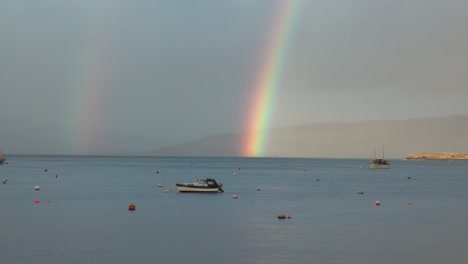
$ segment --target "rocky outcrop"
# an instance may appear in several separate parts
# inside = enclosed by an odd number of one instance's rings
[[[421,160],[468,160],[468,154],[461,153],[457,152],[425,152],[421,153],[415,153],[411,154],[404,159],[411,160],[416,160],[414,159]]]

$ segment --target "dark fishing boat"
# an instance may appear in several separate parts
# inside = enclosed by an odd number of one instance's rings
[[[376,154],[374,150],[374,160],[370,163],[369,167],[372,169],[388,169],[390,168],[390,164],[384,159],[384,151],[382,151],[382,158],[378,158],[377,159]]]

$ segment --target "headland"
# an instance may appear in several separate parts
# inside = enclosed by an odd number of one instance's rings
[[[423,152],[419,153],[415,153],[411,154],[404,159],[408,160],[468,160],[468,154],[456,152]]]

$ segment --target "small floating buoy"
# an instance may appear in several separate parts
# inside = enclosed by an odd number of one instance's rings
[[[361,166],[358,168],[362,169],[364,167]]]
[[[8,180],[8,179],[6,179],[1,183],[6,184]]]
[[[47,168],[43,171],[47,172],[48,171]]]
[[[234,171],[233,176],[237,176],[237,173],[235,172]]]
[[[165,193],[169,193],[171,191],[169,189],[165,189],[164,191]]]
[[[40,188],[37,184],[34,188],[35,191],[39,191],[40,189]]]
[[[238,169],[239,170],[241,170],[240,166]]]
[[[407,177],[407,179],[411,179],[411,177]]]
[[[50,200],[46,200],[46,203],[50,203]]]
[[[286,214],[279,214],[278,217],[278,219],[286,219]]]
[[[55,177],[56,179],[58,176],[58,174],[56,174]]]
[[[291,215],[289,213],[287,217],[289,219],[291,219]]]
[[[375,205],[379,206],[380,205],[380,201],[378,199],[375,203]]]
[[[261,191],[261,189],[259,188],[255,189],[258,191]]]
[[[358,190],[357,194],[358,193],[359,194],[363,194],[364,192],[362,190]]]
[[[129,205],[128,208],[129,211],[135,211],[136,207],[133,203]]]
[[[156,174],[159,174],[159,170],[156,170]]]
[[[35,198],[34,203],[38,204],[39,202],[40,204],[40,200],[36,199]]]
[[[164,185],[160,184],[158,184],[157,187],[164,187]]]
[[[238,195],[236,194],[234,194],[233,197],[233,199],[238,199]]]
[[[316,179],[316,181],[320,181],[320,179]]]

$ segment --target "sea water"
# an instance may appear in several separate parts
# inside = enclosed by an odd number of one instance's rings
[[[468,263],[468,161],[414,161],[390,160],[391,168],[387,170],[368,169],[369,160],[352,159],[227,158],[159,157],[35,156],[7,156],[8,164],[0,166],[0,181],[9,180],[0,186],[0,263],[264,263]],[[175,182],[190,182],[203,177],[214,178],[224,185],[225,192],[213,194],[177,193]],[[290,215],[291,219],[278,219],[278,214]],[[130,203],[136,204],[136,211],[127,210]],[[33,190],[36,185],[40,187],[39,191]]]

